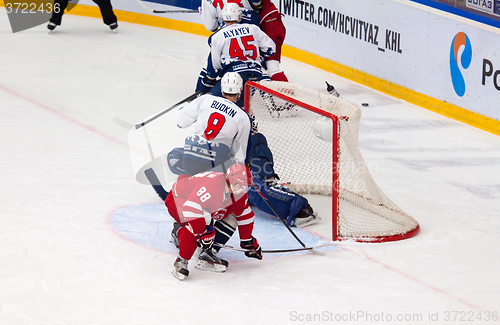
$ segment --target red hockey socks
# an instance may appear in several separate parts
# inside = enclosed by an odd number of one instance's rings
[[[288,82],[288,80],[284,72],[278,72],[280,73],[276,73],[271,76],[271,80],[274,81],[281,81]]]

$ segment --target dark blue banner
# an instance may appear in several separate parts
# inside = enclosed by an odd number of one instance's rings
[[[157,3],[160,4],[174,6],[182,8],[197,10],[198,10],[199,6],[201,6],[201,0],[148,0],[147,2]]]
[[[447,12],[469,19],[499,28],[500,28],[500,17],[496,16],[500,14],[500,0],[451,0],[453,1],[445,0],[409,0],[418,3],[443,11]],[[482,4],[487,7],[491,6],[494,14],[490,14],[467,6],[467,2],[470,2],[475,5],[480,7]]]

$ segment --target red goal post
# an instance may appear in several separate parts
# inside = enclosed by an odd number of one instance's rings
[[[364,242],[380,242],[400,240],[411,237],[418,233],[419,227],[417,222],[393,203],[375,183],[359,151],[358,144],[358,134],[361,111],[357,106],[345,100],[299,84],[270,81],[257,82],[248,81],[245,86],[245,109],[254,119],[258,131],[265,136],[274,159],[274,168],[280,179],[289,189],[302,194],[318,194],[331,196],[332,216],[332,240],[352,240]]]

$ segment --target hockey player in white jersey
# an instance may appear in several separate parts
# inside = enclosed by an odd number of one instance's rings
[[[229,3],[235,3],[242,9],[243,21],[249,23],[254,20],[258,23],[259,19],[255,13],[255,17],[252,17],[253,10],[248,0],[201,0],[201,14],[202,20],[206,29],[212,32],[214,32],[220,28],[222,28],[224,24],[222,17],[222,11],[225,6]]]
[[[241,9],[236,3],[228,3],[222,11],[223,18],[226,25],[211,36],[211,53],[212,65],[215,70],[225,72],[230,71],[239,73],[243,79],[244,84],[247,80],[258,81],[263,79],[262,68],[261,63],[262,59],[261,54],[265,57],[274,54],[276,49],[275,44],[258,26],[250,24],[239,23],[241,18]],[[216,84],[209,92],[218,95],[220,94],[220,84]],[[237,103],[241,107],[243,107],[243,95]]]
[[[259,26],[259,15],[255,12],[253,10],[248,0],[201,0],[202,7],[201,16],[206,29],[212,32],[214,32],[221,28],[225,25],[222,15],[223,8],[229,3],[237,4],[240,8],[242,13],[240,22],[243,23],[253,24]],[[212,88],[217,82],[220,77],[217,71],[213,70],[211,55],[209,54],[206,67],[204,67],[200,73],[195,90],[196,92],[201,90],[203,94],[206,93],[212,89]],[[209,46],[211,46],[211,36],[208,40]]]
[[[241,17],[241,9],[235,3],[229,3],[224,8],[222,12],[224,21],[226,25],[212,36],[212,41],[211,50],[213,67],[216,69],[223,69],[240,62],[246,63],[247,68],[256,65],[260,67],[260,52],[265,56],[273,55],[276,50],[275,44],[258,26],[244,23],[239,24]],[[260,73],[262,69],[257,69]]]
[[[222,97],[206,94],[196,99],[178,111],[176,115],[177,127],[186,128],[192,125],[194,130],[185,140],[184,149],[176,148],[169,154],[168,161],[175,161],[175,165],[169,165],[174,173],[193,175],[203,171],[212,170],[222,164],[231,165],[235,162],[244,163],[251,129],[250,117],[244,110],[235,104],[239,97],[243,86],[243,81],[239,74],[232,72],[227,72],[221,80]],[[219,171],[225,171],[220,166]]]

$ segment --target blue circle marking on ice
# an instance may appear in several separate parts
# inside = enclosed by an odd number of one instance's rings
[[[111,217],[111,222],[115,230],[122,236],[132,241],[150,248],[177,255],[178,250],[170,240],[173,221],[163,203],[133,205],[121,207],[115,210]],[[254,235],[258,240],[263,250],[294,249],[303,247],[277,218],[252,207],[256,216],[254,226]],[[302,242],[309,247],[332,243],[300,228],[293,227],[292,229]],[[230,261],[249,260],[242,252],[225,249],[221,249],[219,256]],[[310,254],[306,251],[266,254],[264,258]],[[227,244],[234,247],[239,247],[239,238],[237,231]],[[332,251],[341,249],[336,246],[319,247],[318,251]]]

